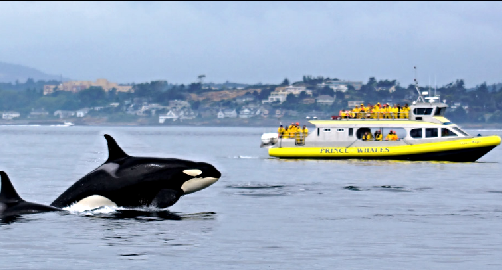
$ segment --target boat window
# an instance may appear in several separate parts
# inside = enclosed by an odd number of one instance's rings
[[[324,132],[330,132],[332,130],[327,128],[326,128],[325,127]]]
[[[387,137],[390,133],[391,130],[396,136],[397,134],[397,140],[400,140],[406,137],[406,131],[404,128],[398,127],[384,127],[386,128],[382,128],[378,129],[382,132],[382,136],[383,140],[386,140]]]
[[[357,139],[362,139],[362,137],[365,133],[366,132],[372,133],[371,132],[371,128],[366,127],[362,127],[362,128],[357,129],[356,135]]]
[[[457,127],[453,127],[454,130],[459,132],[460,133],[465,136],[471,136],[469,134]]]
[[[444,115],[444,113],[446,109],[447,108],[438,108],[440,107],[436,108],[436,110],[434,114],[434,116],[440,116]]]
[[[433,108],[415,108],[413,111],[414,114],[417,115],[430,115],[432,112]]]
[[[422,137],[422,130],[421,128],[417,128],[415,129],[411,129],[410,132],[410,137],[417,139],[423,138]]]
[[[353,128],[349,128],[349,136],[353,136]]]
[[[457,134],[450,130],[446,128],[442,128],[441,131],[441,137],[453,137],[458,136]]]
[[[428,138],[438,137],[438,129],[436,128],[426,128],[425,133],[425,137]]]
[[[317,128],[317,136],[319,136],[320,132],[320,128]]]
[[[345,130],[343,129],[337,129],[338,132],[343,132]]]

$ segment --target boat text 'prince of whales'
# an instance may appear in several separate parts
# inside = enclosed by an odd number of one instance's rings
[[[61,208],[67,207],[76,204],[88,209],[92,209],[103,206],[116,206],[129,207],[152,206],[162,208],[169,207],[178,201],[181,196],[198,191],[207,187],[214,183],[220,178],[221,174],[218,170],[208,163],[171,158],[136,157],[127,155],[110,135],[104,135],[108,143],[109,156],[105,163],[79,180],[56,199],[50,206]]]

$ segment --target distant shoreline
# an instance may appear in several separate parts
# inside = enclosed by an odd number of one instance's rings
[[[159,124],[152,121],[154,119],[146,119],[149,121],[123,122],[111,122],[103,121],[103,119],[87,118],[81,119],[65,119],[65,121],[71,122],[76,126],[109,126],[124,127],[128,126],[149,127],[232,127],[278,127],[279,123],[279,119],[241,119],[237,118],[233,119],[200,119],[177,121],[168,121],[163,124]],[[61,120],[57,120],[53,119],[49,120],[31,120],[0,120],[0,125],[5,126],[26,126],[30,125],[43,126],[47,126],[54,125],[55,122],[64,122]],[[502,123],[454,123],[465,129],[502,129]],[[289,118],[287,119],[281,119],[280,121],[283,125],[287,125],[298,122],[301,125],[307,125],[309,128],[314,126],[305,119],[300,120],[300,119]]]

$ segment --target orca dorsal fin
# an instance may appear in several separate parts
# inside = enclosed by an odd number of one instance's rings
[[[122,158],[129,157],[118,145],[114,138],[107,134],[104,135],[104,136],[107,141],[109,156],[106,162],[105,163]]]
[[[0,171],[1,183],[0,198],[0,202],[10,202],[23,201],[23,200],[18,194],[14,188],[8,176],[4,171]]]

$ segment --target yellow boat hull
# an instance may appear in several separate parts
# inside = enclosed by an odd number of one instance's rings
[[[354,158],[365,159],[413,160],[435,160],[446,161],[469,162],[475,161],[487,153],[492,149],[501,143],[501,137],[494,135],[449,141],[411,145],[390,146],[380,147],[313,147],[303,146],[283,148],[275,147],[269,149],[269,155],[274,157],[285,158],[303,158],[326,159],[350,159]]]

